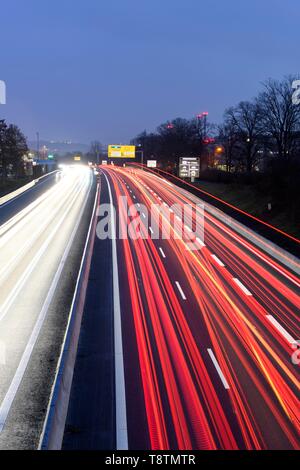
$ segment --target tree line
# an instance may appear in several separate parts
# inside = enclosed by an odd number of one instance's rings
[[[23,164],[23,158],[25,154],[29,151],[25,137],[21,131],[16,125],[12,124],[7,124],[4,120],[0,120],[0,172],[2,179],[6,179],[9,173],[18,176],[22,174]]]
[[[258,190],[268,195],[275,206],[290,213],[293,219],[300,218],[300,194],[299,190],[300,176],[300,105],[295,105],[292,98],[294,93],[293,84],[297,77],[289,76],[281,80],[270,79],[263,83],[260,91],[256,97],[249,101],[243,101],[225,110],[222,123],[218,125],[208,122],[206,116],[200,115],[191,119],[177,118],[162,124],[153,132],[142,132],[132,140],[133,144],[139,145],[143,150],[145,159],[157,159],[160,166],[175,172],[179,157],[196,156],[200,157],[201,167],[201,178],[243,184],[254,184]]]
[[[224,169],[228,172],[243,172],[250,173],[258,169],[258,165],[264,157],[275,156],[286,163],[299,155],[300,127],[300,106],[294,106],[292,99],[293,92],[292,83],[297,78],[291,76],[279,81],[271,79],[263,83],[261,92],[252,101],[243,101],[225,110],[223,121],[220,125],[206,122],[202,115],[189,119],[177,118],[159,125],[155,132],[148,133],[144,131],[134,138],[131,142],[142,147],[146,158],[154,157],[163,162],[176,162],[179,157],[192,155],[202,157],[218,150],[219,156],[224,164]],[[207,166],[214,163],[215,159],[205,162]]]

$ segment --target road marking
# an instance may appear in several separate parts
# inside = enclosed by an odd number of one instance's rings
[[[267,315],[268,320],[273,324],[273,325],[282,335],[290,344],[297,344],[297,342],[280,324],[272,315]]]
[[[166,256],[162,248],[160,246],[159,250],[163,258],[166,258]]]
[[[185,295],[179,282],[177,281],[176,280],[176,285],[178,289],[183,300],[187,300],[186,296]]]
[[[128,436],[127,425],[126,402],[125,380],[124,373],[124,365],[123,348],[122,335],[121,314],[120,299],[118,265],[115,221],[113,217],[111,218],[112,240],[113,275],[114,314],[114,333],[115,355],[115,385],[116,395],[115,399],[116,403],[116,446],[117,450],[128,450]],[[107,182],[109,193],[112,214],[114,210],[112,193],[110,183],[105,173],[105,178]]]
[[[173,209],[170,207],[169,206],[169,211],[172,213],[174,213]]]
[[[215,356],[212,350],[211,349],[207,349],[207,350],[214,365],[222,382],[225,389],[229,390],[230,388],[228,383],[223,373]]]
[[[151,232],[152,235],[154,233],[152,227],[149,227],[149,231]]]
[[[140,207],[140,203],[138,203],[137,206]]]
[[[252,296],[252,294],[242,283],[239,279],[235,278],[233,278],[234,281],[247,296]]]
[[[187,232],[192,232],[192,230],[189,226],[185,225],[185,230],[189,231]]]
[[[143,211],[142,215],[144,218],[145,220],[146,218],[146,216],[144,212]]]
[[[214,254],[211,255],[212,257],[217,263],[218,264],[222,267],[225,267],[224,263]]]

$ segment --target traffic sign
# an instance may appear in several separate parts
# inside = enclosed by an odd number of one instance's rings
[[[135,146],[117,145],[109,145],[108,148],[108,157],[111,158],[128,158],[133,159],[135,158],[136,148]]]
[[[179,177],[182,178],[199,178],[200,174],[200,158],[198,157],[182,157],[180,158],[179,167]]]

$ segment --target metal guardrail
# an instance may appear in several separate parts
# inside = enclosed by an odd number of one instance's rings
[[[55,170],[42,176],[43,177],[38,178],[10,193],[0,198],[0,206],[7,203],[11,201],[33,187],[37,184],[43,179],[57,172],[59,170]]]

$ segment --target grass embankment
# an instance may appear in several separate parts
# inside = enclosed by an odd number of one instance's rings
[[[0,178],[0,197],[2,197],[9,193],[14,191],[27,184],[32,181],[32,177],[21,177],[23,178],[13,179],[8,179],[2,180],[4,179]]]
[[[201,181],[195,184],[200,188],[225,201],[278,228],[295,237],[300,238],[300,221],[296,222],[292,221],[288,213],[281,210],[277,210],[276,207],[272,207],[271,211],[268,210],[268,203],[270,202],[268,196],[257,192],[256,188],[250,185],[244,186],[236,184],[215,183],[215,182]]]

